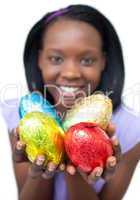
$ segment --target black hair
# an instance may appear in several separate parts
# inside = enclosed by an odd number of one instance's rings
[[[101,35],[103,42],[103,49],[106,53],[106,58],[107,60],[105,69],[102,74],[101,81],[99,85],[96,89],[104,92],[108,92],[112,91],[110,97],[113,103],[113,108],[114,110],[120,105],[121,101],[121,97],[123,89],[125,72],[124,71],[124,65],[122,51],[119,39],[115,30],[112,25],[104,15],[94,8],[86,5],[72,5],[66,8],[68,11],[64,13],[60,16],[56,16],[51,20],[47,22],[47,20],[54,12],[46,14],[42,19],[35,24],[29,33],[25,46],[24,53],[24,60],[25,72],[28,86],[30,91],[34,90],[33,84],[35,84],[36,89],[42,93],[44,92],[44,86],[42,77],[41,72],[38,66],[38,52],[41,47],[42,38],[44,32],[50,24],[59,19],[64,17],[69,19],[82,21],[87,23],[96,28]],[[48,93],[47,99],[53,104],[53,100],[52,96]]]

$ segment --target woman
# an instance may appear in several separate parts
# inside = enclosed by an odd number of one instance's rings
[[[19,189],[19,200],[57,199],[66,200],[66,199],[75,200],[79,199],[110,200],[118,200],[122,198],[130,182],[133,173],[139,158],[139,118],[128,112],[122,103],[121,98],[124,82],[124,67],[120,43],[117,35],[113,27],[107,19],[98,11],[91,7],[83,5],[73,5],[61,10],[45,15],[31,30],[28,36],[25,47],[24,58],[25,71],[28,85],[30,91],[38,90],[54,105],[57,111],[63,115],[70,106],[73,105],[75,99],[77,99],[76,92],[81,91],[88,96],[97,90],[109,93],[113,103],[113,114],[112,121],[117,125],[116,134],[119,139],[123,153],[122,157],[113,174],[111,169],[116,165],[116,157],[118,160],[119,150],[118,140],[114,140],[115,156],[108,161],[108,172],[113,175],[107,180],[100,178],[104,169],[97,169],[88,176],[82,172],[78,173],[72,164],[66,166],[61,164],[58,168],[65,171],[57,174],[53,173],[57,167],[50,163],[44,173],[42,169],[44,159],[41,155],[31,167],[29,162],[22,162],[27,160],[24,153],[24,145],[15,138],[11,133],[11,138],[14,154],[14,158],[18,163],[15,164],[15,172]],[[14,116],[7,119],[9,128],[14,128],[18,126],[19,117],[18,116],[18,101],[17,106],[11,111],[4,111],[6,116],[11,114]],[[108,135],[114,134],[115,128],[111,123],[108,128]],[[60,97],[59,93],[55,90],[56,86],[61,92],[63,102],[58,100]],[[91,185],[87,183],[89,179],[94,180],[98,178],[99,180]],[[73,100],[71,92],[76,96]],[[90,93],[88,93],[88,86],[90,86]],[[68,173],[63,169],[66,168]],[[16,136],[18,131],[16,128]],[[46,177],[46,180],[41,177]]]

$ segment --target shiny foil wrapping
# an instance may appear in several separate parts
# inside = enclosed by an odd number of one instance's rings
[[[67,111],[65,118],[63,122],[63,127],[66,132],[72,125],[73,125],[80,122],[93,122],[98,124],[101,128],[105,130],[108,124],[111,119],[112,115],[112,102],[110,98],[101,93],[98,94],[94,94],[90,96],[84,98],[74,105],[71,109]]]
[[[104,168],[105,167],[107,158],[113,154],[112,144],[109,138],[103,129],[102,129],[94,123],[88,122],[83,122],[75,125],[68,129],[68,130],[65,135],[65,141],[64,139],[65,147],[68,156],[74,165],[80,168],[82,171],[90,173],[94,168],[99,166]]]
[[[54,119],[50,116],[41,112],[31,112],[26,114],[20,121],[19,126],[19,130],[20,140],[26,144],[26,152],[28,157],[30,161],[34,161],[38,155],[44,155],[46,159],[46,163],[48,161],[52,161],[56,164],[59,164],[63,158],[64,148],[64,142],[63,140],[64,136],[64,132],[63,130]]]
[[[44,98],[43,97],[40,92],[34,91],[36,92],[33,92],[22,97],[20,101],[19,108],[19,112],[20,118],[22,118],[26,115],[25,114],[33,111],[37,111],[45,113],[51,116],[61,125],[61,120],[59,116],[57,115],[56,111],[53,106],[54,105],[52,105]]]

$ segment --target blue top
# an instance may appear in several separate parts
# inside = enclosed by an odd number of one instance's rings
[[[120,142],[122,153],[126,152],[135,146],[140,140],[140,115],[136,115],[133,110],[127,107],[123,104],[121,104],[113,114],[112,116],[112,120],[116,125],[116,134]],[[17,127],[19,120],[20,119],[18,110],[19,104],[18,100],[8,100],[7,102],[3,103],[1,103],[2,112],[8,127],[8,128],[10,132],[13,128]],[[62,173],[57,173],[55,177],[55,200],[66,200],[68,199],[67,194],[67,189],[65,181],[64,174]],[[102,188],[105,183],[105,180],[101,179],[96,182],[96,183],[93,187],[95,188],[96,192],[100,192]]]

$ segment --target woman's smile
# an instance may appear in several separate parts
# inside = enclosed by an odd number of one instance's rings
[[[76,92],[82,88],[83,87],[79,87],[65,86],[59,86],[59,88],[60,88],[62,92],[67,93],[72,93]]]

